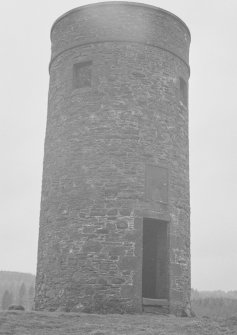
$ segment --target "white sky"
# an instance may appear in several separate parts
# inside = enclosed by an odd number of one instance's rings
[[[190,163],[191,197],[192,287],[200,290],[209,289],[237,290],[237,214],[236,210],[237,172],[237,134],[236,130],[237,116],[237,0],[146,0],[147,4],[155,5],[170,11],[183,19],[190,29],[192,37],[190,56],[191,75],[190,80]],[[0,104],[0,151],[1,155],[0,192],[1,215],[0,228],[0,270],[7,270],[36,273],[36,265],[43,154],[47,107],[48,83],[48,65],[50,58],[50,42],[49,35],[52,24],[58,16],[71,9],[95,1],[65,0],[36,1],[32,0],[1,0],[0,5],[0,43],[1,47],[0,60],[1,71],[0,80],[1,99]]]

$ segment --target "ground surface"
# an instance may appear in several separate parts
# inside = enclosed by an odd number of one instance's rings
[[[81,335],[85,334],[96,335],[131,335],[194,335],[208,335],[231,334],[237,335],[237,316],[227,320],[217,321],[208,319],[188,318],[177,318],[173,316],[159,316],[150,314],[136,315],[100,315],[86,314],[66,313],[28,312],[8,311],[0,313],[0,335],[49,335]]]

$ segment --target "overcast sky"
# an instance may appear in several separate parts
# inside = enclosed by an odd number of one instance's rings
[[[236,0],[153,0],[143,2],[171,11],[185,21],[190,29],[192,37],[190,56],[191,74],[189,88],[190,134],[191,225],[192,287],[201,290],[210,289],[237,290],[237,162],[237,125],[237,4]],[[0,270],[5,270],[35,273],[36,267],[41,186],[44,141],[46,122],[48,86],[49,82],[48,65],[50,58],[50,28],[57,17],[75,7],[97,1],[65,0],[36,1],[32,0],[1,0],[0,5],[1,72],[0,77],[1,106],[0,139],[1,152],[0,195],[1,212],[0,231]]]

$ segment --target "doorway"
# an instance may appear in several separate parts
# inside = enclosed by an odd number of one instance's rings
[[[149,218],[143,218],[143,255],[142,278],[142,294],[143,298],[156,299],[168,299],[168,249],[167,226],[167,222]]]

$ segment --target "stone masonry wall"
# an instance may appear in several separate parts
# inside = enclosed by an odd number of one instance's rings
[[[190,38],[187,29],[175,16],[149,6],[123,5],[116,3],[116,17],[112,17],[116,27],[109,35],[107,20],[102,20],[107,5],[97,7],[96,12],[91,5],[85,9],[73,11],[56,22],[52,31],[53,54],[50,69],[50,84],[43,175],[36,287],[36,309],[83,311],[88,312],[142,312],[142,238],[144,217],[167,221],[169,246],[169,308],[172,313],[180,314],[189,306],[190,296],[189,168],[188,147],[188,108],[182,102],[180,88],[180,77],[188,84],[189,72],[187,57]],[[163,168],[168,174],[167,201],[162,201],[155,196],[147,199],[146,190],[146,172],[149,166]],[[116,30],[123,22],[131,33],[126,39],[134,39],[139,26],[133,23],[143,22],[143,31],[149,32],[150,42],[134,41],[123,40],[113,41]],[[82,87],[75,88],[73,76],[73,65],[79,63],[89,64],[82,80]],[[162,35],[156,36],[159,26],[163,27]],[[106,32],[104,42],[101,32]],[[157,47],[158,43],[167,48]],[[96,36],[95,26],[99,28]],[[172,52],[167,50],[172,46]]]

